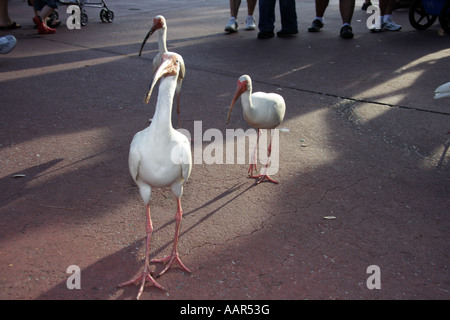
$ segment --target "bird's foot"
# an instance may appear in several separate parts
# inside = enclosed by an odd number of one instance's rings
[[[165,290],[164,287],[163,287],[156,282],[147,270],[145,270],[137,277],[129,281],[119,284],[119,287],[122,287],[134,284],[135,285],[137,285],[141,281],[141,285],[139,291],[138,290],[137,300],[139,300],[144,290],[145,285],[147,281],[151,283],[156,287],[161,290]]]
[[[267,179],[269,181],[276,184],[280,183],[278,181],[274,180],[269,176],[265,174],[260,174],[262,175],[252,176],[250,177],[253,178],[258,179],[255,184],[258,184],[262,182]]]
[[[249,177],[253,177],[253,171],[254,169],[257,173],[257,167],[255,163],[251,163],[253,164],[250,164],[248,171],[248,173]]]
[[[151,262],[154,263],[162,263],[166,264],[166,266],[163,271],[161,271],[157,277],[157,278],[164,274],[173,264],[175,262],[177,262],[183,270],[187,272],[187,273],[191,273],[191,272],[182,262],[179,257],[177,252],[172,252],[172,254],[166,257],[159,259],[152,259]]]

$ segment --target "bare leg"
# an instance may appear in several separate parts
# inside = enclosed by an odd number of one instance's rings
[[[241,0],[230,0],[230,11],[231,17],[237,18],[239,9],[241,2]]]
[[[343,24],[347,23],[350,24],[351,24],[351,22],[354,10],[355,4],[355,0],[340,0],[339,4],[340,10],[341,15]]]
[[[257,0],[247,0],[247,5],[248,15],[253,15],[257,2]]]
[[[183,212],[181,206],[181,201],[178,197],[177,202],[177,210],[175,219],[176,221],[175,234],[173,247],[172,251],[170,255],[164,258],[160,259],[152,259],[151,262],[159,263],[160,262],[167,263],[167,265],[163,271],[158,275],[158,277],[162,275],[172,266],[174,262],[176,262],[180,265],[182,269],[189,273],[191,273],[191,271],[186,267],[184,265],[181,261],[178,255],[178,251],[177,247],[179,235],[181,221],[182,219],[182,214]]]
[[[325,11],[329,4],[329,0],[315,0],[315,3],[316,17],[321,17],[321,19],[324,15]]]
[[[151,236],[153,231],[152,220],[151,222],[150,209],[148,204],[146,205],[147,213],[147,223],[146,230],[147,234],[146,245],[146,253],[144,269],[140,275],[134,279],[123,283],[119,284],[119,287],[121,287],[133,284],[137,285],[140,281],[142,283],[138,292],[137,299],[139,300],[144,290],[145,285],[147,281],[151,282],[154,286],[164,291],[164,288],[156,282],[150,274],[149,259],[149,253]]]

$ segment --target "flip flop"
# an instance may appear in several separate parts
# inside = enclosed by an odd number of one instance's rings
[[[10,25],[6,26],[0,26],[0,30],[10,30],[17,29],[21,28],[21,25],[16,23],[14,20]]]

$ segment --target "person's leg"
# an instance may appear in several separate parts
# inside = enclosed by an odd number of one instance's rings
[[[340,0],[339,3],[340,11],[342,19],[343,24],[347,24],[351,25],[351,22],[354,10],[355,4],[355,0]]]
[[[328,6],[329,2],[329,0],[315,0],[315,6],[316,16],[313,21],[311,27],[307,28],[309,32],[319,32],[322,27],[323,29],[324,23],[324,19],[323,19],[325,11]]]
[[[355,0],[340,0],[339,4],[343,25],[340,31],[340,36],[345,39],[352,39],[354,36],[351,26],[351,22],[354,10],[355,4]]]
[[[247,9],[248,15],[253,15],[255,8],[256,8],[257,0],[247,0]]]
[[[21,27],[21,26],[12,20],[9,15],[8,6],[8,0],[0,0],[0,27],[3,29],[17,29]]]
[[[259,38],[274,37],[274,32],[273,34],[275,19],[275,4],[276,0],[259,0],[259,22],[258,27],[260,32],[258,36]]]
[[[279,36],[291,36],[298,33],[298,26],[295,0],[279,0],[281,20],[282,27],[281,31],[276,34]]]
[[[239,9],[241,2],[241,0],[230,0],[230,10],[231,18],[237,18]]]
[[[255,30],[256,28],[255,20],[253,16],[256,6],[257,0],[247,0],[247,12],[246,25],[245,29],[248,30]]]
[[[237,18],[239,9],[241,2],[241,0],[230,0],[230,17],[228,22],[224,30],[229,33],[233,33],[238,31],[238,27]]]
[[[324,16],[325,11],[329,4],[329,0],[315,0],[315,5],[316,17],[318,17],[323,18]]]

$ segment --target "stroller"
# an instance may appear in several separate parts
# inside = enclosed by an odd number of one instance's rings
[[[80,22],[81,26],[86,26],[88,22],[88,16],[84,7],[89,7],[102,8],[100,12],[100,18],[102,22],[107,22],[111,23],[114,18],[114,12],[108,8],[106,4],[103,0],[95,2],[96,1],[82,0],[68,0],[64,1],[60,0],[59,4],[68,6],[71,5],[77,5],[80,9],[81,16]],[[58,11],[55,10],[49,17],[49,19],[55,21],[59,19]]]
[[[410,7],[409,14],[409,20],[411,24],[415,29],[420,30],[424,30],[431,26],[435,21],[437,19],[439,19],[439,23],[446,33],[450,33],[450,0],[414,0]]]

